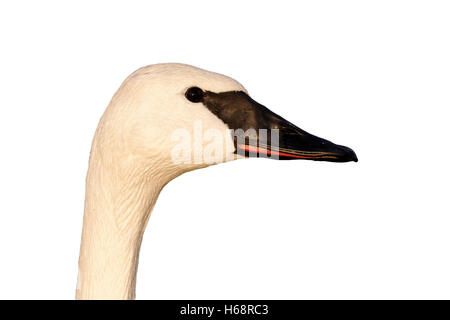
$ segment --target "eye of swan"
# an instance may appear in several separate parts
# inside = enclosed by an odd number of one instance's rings
[[[203,90],[197,87],[191,87],[186,91],[185,95],[188,100],[195,103],[201,102],[203,99],[203,94],[204,94]]]

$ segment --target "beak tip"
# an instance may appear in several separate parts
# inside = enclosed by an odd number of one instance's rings
[[[355,152],[353,151],[352,150],[351,160],[355,162],[358,162],[358,159]]]
[[[343,151],[342,160],[344,162],[358,162],[358,158],[356,154],[352,149],[347,147],[341,146],[344,152]]]

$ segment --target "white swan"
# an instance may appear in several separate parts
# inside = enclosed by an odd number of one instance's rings
[[[228,77],[183,64],[160,64],[141,68],[129,76],[115,94],[100,121],[93,140],[86,183],[86,195],[76,299],[134,299],[139,250],[145,227],[152,209],[162,188],[171,180],[185,172],[213,164],[246,156],[270,156],[282,159],[306,159],[343,162],[348,161],[357,161],[355,153],[350,149],[306,133],[251,99],[242,85]],[[261,129],[272,129],[267,138]]]

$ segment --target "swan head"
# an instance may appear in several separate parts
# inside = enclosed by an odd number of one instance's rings
[[[356,155],[351,149],[309,134],[252,99],[241,84],[228,77],[183,64],[160,64],[141,68],[128,77],[115,94],[100,121],[92,145],[86,184],[86,195],[82,242],[80,249],[78,299],[133,299],[135,295],[135,283],[140,244],[148,218],[159,193],[165,184],[182,173],[217,163],[245,157],[261,157],[284,160],[291,159],[303,159],[340,162],[357,161]]]
[[[158,64],[141,68],[130,75],[119,88],[102,118],[97,134],[101,137],[94,140],[98,148],[114,150],[114,155],[134,167],[142,165],[149,168],[156,165],[172,171],[174,175],[213,164],[246,157],[260,157],[284,160],[302,159],[338,162],[357,161],[357,157],[351,149],[307,133],[252,99],[244,87],[237,81],[226,76],[183,64]]]

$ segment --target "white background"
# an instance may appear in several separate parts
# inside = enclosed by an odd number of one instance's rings
[[[142,66],[162,62],[183,62],[228,75],[244,84],[253,98],[308,131],[354,149],[361,161],[342,164],[301,161],[241,160],[188,173],[171,182],[163,191],[152,214],[142,245],[137,285],[137,299],[170,298],[286,298],[291,299],[312,298],[450,298],[449,122],[450,92],[450,4],[445,1],[221,1],[188,1],[181,2],[117,1],[5,1],[0,4],[0,135],[1,139],[0,264],[0,299],[73,299],[75,291],[84,197],[84,183],[91,140],[99,119],[115,90],[129,73]]]

